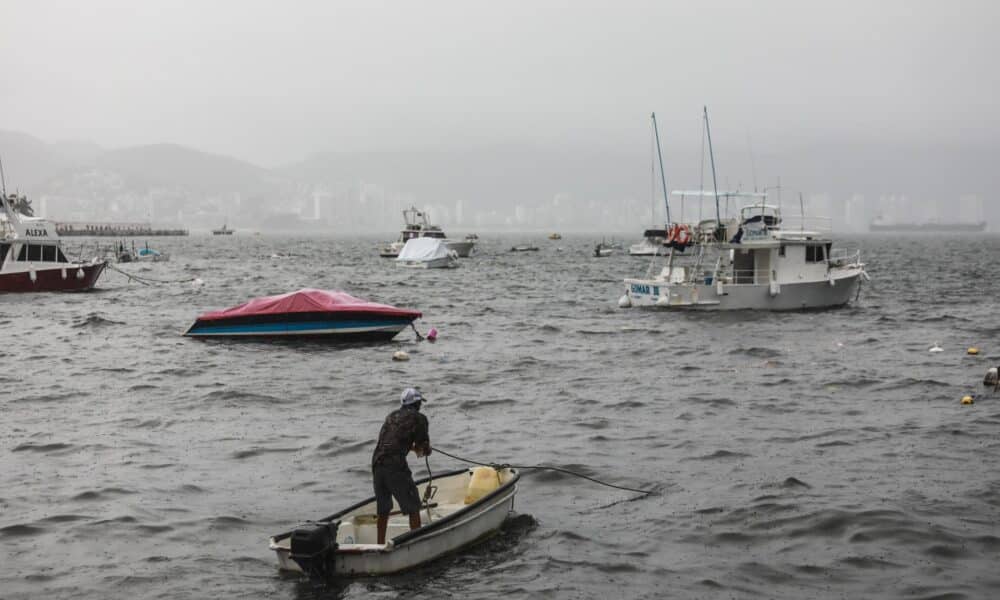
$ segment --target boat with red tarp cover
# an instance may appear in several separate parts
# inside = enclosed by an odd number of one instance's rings
[[[423,314],[419,312],[361,300],[341,291],[303,289],[280,295],[256,298],[235,307],[201,314],[184,335],[192,337],[257,338],[319,338],[336,341],[375,340],[389,340]]]

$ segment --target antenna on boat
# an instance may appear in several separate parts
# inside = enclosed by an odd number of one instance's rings
[[[7,195],[5,184],[5,178],[3,170],[2,157],[0,157],[0,186],[2,186],[2,192],[5,199]]]
[[[654,111],[651,116],[655,137],[661,177],[661,181],[663,189],[666,211],[666,223],[671,224],[668,194],[665,179],[661,150],[658,132],[658,128]]]
[[[713,181],[714,193],[716,207],[717,227],[721,228],[721,221],[716,171],[714,161],[714,156],[710,133],[709,121],[707,111],[707,106],[703,106],[704,114],[706,137],[707,135],[708,142]]]

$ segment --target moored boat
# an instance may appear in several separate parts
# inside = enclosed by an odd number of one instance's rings
[[[596,257],[607,257],[612,255],[615,249],[612,243],[611,244],[604,240],[596,244],[594,248],[593,255]]]
[[[400,515],[395,501],[389,518],[386,544],[376,544],[376,505],[373,497],[303,527],[273,536],[269,541],[269,548],[276,552],[279,569],[328,577],[375,576],[401,572],[457,551],[489,536],[498,530],[512,510],[520,474],[515,468],[478,467],[453,471],[417,481],[418,492],[425,501],[421,510],[422,527],[410,531],[408,515]]]
[[[60,238],[53,223],[45,219],[21,215],[14,209],[5,192],[0,197],[3,211],[0,215],[0,292],[82,291],[92,289],[106,266],[106,261],[96,258],[88,262],[68,260],[64,252]]]
[[[471,233],[462,240],[452,240],[447,238],[440,226],[429,223],[429,216],[427,211],[421,211],[412,206],[402,211],[405,225],[396,241],[379,246],[379,257],[392,258],[397,257],[409,239],[425,237],[443,240],[449,250],[454,251],[457,257],[464,258],[470,257],[474,251],[478,237]]]
[[[459,266],[457,253],[448,246],[443,239],[425,237],[408,239],[396,259],[397,265],[406,267],[419,268],[454,268]]]
[[[245,303],[228,309],[208,312],[200,315],[184,334],[189,337],[216,338],[315,338],[333,341],[374,340],[389,340],[422,315],[420,312],[361,300],[344,292],[312,289],[301,290],[274,296],[256,298]]]
[[[664,245],[670,250],[664,267],[654,275],[655,258],[646,277],[625,279],[625,295],[618,300],[621,307],[650,306],[672,309],[728,310],[794,310],[845,305],[858,295],[862,281],[869,279],[858,251],[834,251],[829,219],[813,219],[807,223],[804,213],[796,226],[786,227],[780,207],[766,203],[766,193],[719,192],[714,184],[716,180],[708,116],[705,108],[705,131],[712,165],[713,191],[673,192],[678,195],[715,198],[715,218],[689,223],[679,220],[668,227]],[[751,203],[741,208],[734,218],[721,209],[721,197],[729,198],[751,198]],[[669,224],[670,207],[664,192]]]
[[[220,228],[212,230],[213,235],[232,235],[235,231],[227,226],[229,225],[225,224]]]
[[[626,279],[622,305],[683,309],[722,310],[791,310],[839,306],[849,303],[857,294],[863,278],[867,278],[859,251],[839,251],[832,248],[834,241],[828,227],[817,224],[784,228],[780,208],[762,201],[743,207],[738,218],[718,222],[711,220],[697,224],[674,224],[668,239],[685,238],[684,243],[675,242],[661,271],[652,277]],[[689,248],[691,253],[680,254]]]
[[[667,254],[669,250],[664,244],[666,240],[667,230],[663,229],[652,228],[644,231],[643,236],[643,240],[636,244],[632,244],[629,248],[628,253],[633,256],[658,256]]]
[[[525,252],[538,251],[539,247],[532,244],[519,244],[511,247],[510,252]]]
[[[135,253],[136,260],[143,262],[164,262],[169,261],[169,254],[158,251],[149,247],[148,243]]]

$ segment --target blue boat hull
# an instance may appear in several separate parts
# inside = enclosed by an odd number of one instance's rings
[[[185,336],[208,338],[304,338],[343,341],[367,341],[390,340],[415,319],[405,317],[357,314],[297,313],[292,314],[197,321],[185,332]]]

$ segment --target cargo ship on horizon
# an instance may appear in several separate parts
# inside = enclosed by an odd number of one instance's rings
[[[894,222],[877,218],[869,223],[869,232],[933,233],[942,232],[984,232],[987,228],[987,222],[983,220],[964,222],[943,222],[935,221],[913,222]]]

